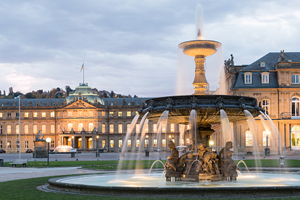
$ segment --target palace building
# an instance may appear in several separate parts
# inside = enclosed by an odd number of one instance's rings
[[[226,94],[231,95],[247,96],[256,98],[258,103],[265,111],[265,113],[269,115],[279,132],[274,134],[277,130],[266,130],[262,123],[263,123],[259,117],[255,118],[257,125],[255,134],[251,132],[246,121],[242,121],[231,123],[234,135],[237,153],[242,154],[248,152],[253,153],[254,137],[258,144],[258,151],[262,154],[267,143],[267,135],[268,137],[268,144],[272,154],[285,153],[285,151],[300,149],[300,84],[299,80],[300,72],[300,52],[286,52],[282,51],[279,53],[269,53],[249,65],[239,66],[235,66],[228,62],[225,65],[225,75],[227,90]],[[224,141],[216,140],[221,133],[221,128],[217,126],[215,128],[216,131],[212,137],[216,142],[216,146],[223,146]],[[268,125],[269,123],[266,119]]]
[[[75,88],[74,92],[65,98],[41,99],[20,99],[21,135],[21,151],[24,152],[28,149],[34,149],[34,145],[35,135],[40,131],[46,138],[51,137],[50,149],[52,150],[59,145],[68,145],[81,150],[94,150],[98,148],[104,151],[115,152],[122,147],[126,132],[138,110],[147,98],[108,98],[100,99],[87,84],[82,84]],[[18,151],[19,137],[19,99],[0,99],[0,148],[4,149],[8,152],[14,152]],[[146,137],[144,141],[140,141],[139,137],[141,130],[139,119],[135,126],[131,137],[126,141],[126,145],[129,147],[129,151],[137,149],[141,144],[143,150],[146,148],[151,151],[156,150],[158,145],[157,128],[157,122],[149,122],[146,128]],[[163,132],[169,134],[163,134],[162,138],[162,150],[166,150],[167,138],[177,142],[178,140],[178,125],[172,124],[168,124]]]

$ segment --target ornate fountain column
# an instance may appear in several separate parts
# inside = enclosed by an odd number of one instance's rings
[[[195,60],[195,66],[196,64],[195,71],[195,76],[193,84],[195,92],[194,95],[205,95],[206,93],[208,83],[207,82],[205,74],[205,70],[204,65],[205,61],[205,57],[201,55],[197,55],[194,60]]]

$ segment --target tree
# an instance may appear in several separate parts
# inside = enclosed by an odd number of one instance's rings
[[[68,97],[71,91],[72,91],[71,87],[67,85],[67,86],[65,87],[66,91]]]
[[[115,97],[115,94],[113,90],[110,92],[110,97],[113,98]]]
[[[31,99],[32,97],[32,93],[30,92],[28,93],[26,93],[25,96],[27,99]]]

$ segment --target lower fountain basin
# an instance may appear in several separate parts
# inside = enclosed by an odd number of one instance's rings
[[[239,176],[236,182],[221,181],[217,182],[186,182],[182,181],[166,182],[164,177],[162,177],[162,173],[156,173],[154,174],[146,174],[132,175],[134,174],[119,175],[111,174],[99,175],[77,176],[65,178],[54,178],[49,180],[49,188],[54,190],[77,193],[114,196],[147,197],[175,197],[179,198],[188,197],[194,198],[205,197],[209,198],[232,197],[275,197],[300,196],[300,174],[260,173],[250,173]]]

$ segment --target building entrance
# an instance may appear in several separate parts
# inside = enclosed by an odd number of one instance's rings
[[[296,125],[297,126],[293,126],[291,132],[291,146],[292,150],[298,149],[299,151],[300,149],[300,126]]]

